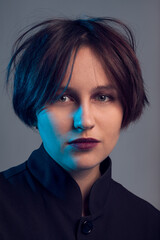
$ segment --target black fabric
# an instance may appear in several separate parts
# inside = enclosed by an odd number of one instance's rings
[[[160,212],[150,204],[131,193],[111,178],[111,161],[109,157],[104,160],[100,167],[102,176],[95,182],[91,189],[89,197],[89,216],[81,217],[82,207],[82,202],[81,193],[78,185],[63,168],[60,167],[47,153],[42,144],[39,149],[34,151],[26,162],[18,166],[5,171],[0,174],[0,240],[54,240],[105,240],[160,240]]]

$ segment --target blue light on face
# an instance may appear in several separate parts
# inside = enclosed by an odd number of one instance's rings
[[[76,167],[76,162],[72,155],[71,154],[71,148],[69,145],[63,148],[65,141],[66,137],[62,135],[59,133],[57,128],[56,127],[56,122],[54,118],[53,120],[53,113],[52,115],[46,110],[42,110],[41,112],[37,114],[38,129],[43,142],[44,147],[48,154],[60,165],[66,170],[69,171],[74,170]]]
[[[77,111],[75,113],[74,111],[73,117],[74,121],[74,125],[75,129],[79,130],[77,131],[82,131],[83,127],[82,126],[82,113],[83,115],[82,107],[79,107]]]

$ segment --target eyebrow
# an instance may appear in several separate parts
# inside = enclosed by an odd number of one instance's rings
[[[96,87],[91,90],[92,93],[93,91],[93,93],[99,90],[112,90],[117,91],[117,90],[113,85],[109,84],[110,85],[101,85]],[[70,87],[65,88],[67,87],[61,87],[57,90],[60,91],[58,90],[63,91],[65,90],[65,92],[77,92],[74,88]]]

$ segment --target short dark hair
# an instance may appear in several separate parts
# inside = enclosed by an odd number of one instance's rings
[[[73,53],[75,58],[79,48],[84,45],[90,47],[99,58],[109,79],[115,84],[121,104],[122,104],[124,114],[122,124],[122,128],[127,126],[132,122],[136,120],[141,116],[144,106],[149,103],[144,89],[144,85],[141,71],[135,51],[135,43],[133,35],[130,29],[123,23],[117,19],[109,18],[92,18],[88,17],[83,19],[50,19],[35,25],[18,38],[13,48],[13,54],[10,62],[8,66],[7,77],[7,86],[13,69],[14,71],[13,106],[15,112],[22,121],[29,126],[33,127],[37,125],[37,120],[36,113],[46,105],[54,102],[56,97],[56,93],[65,76],[69,62]]]

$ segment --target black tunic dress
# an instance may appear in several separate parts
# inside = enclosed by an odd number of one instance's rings
[[[82,217],[82,199],[79,187],[72,177],[52,159],[42,145],[39,149],[34,151],[26,162],[18,166],[5,171],[0,174],[0,240],[93,240],[160,240],[160,212],[150,204],[131,193],[118,183],[111,178],[111,161],[109,157],[104,160],[100,167],[102,176],[95,182],[91,189],[89,196],[89,215]]]

